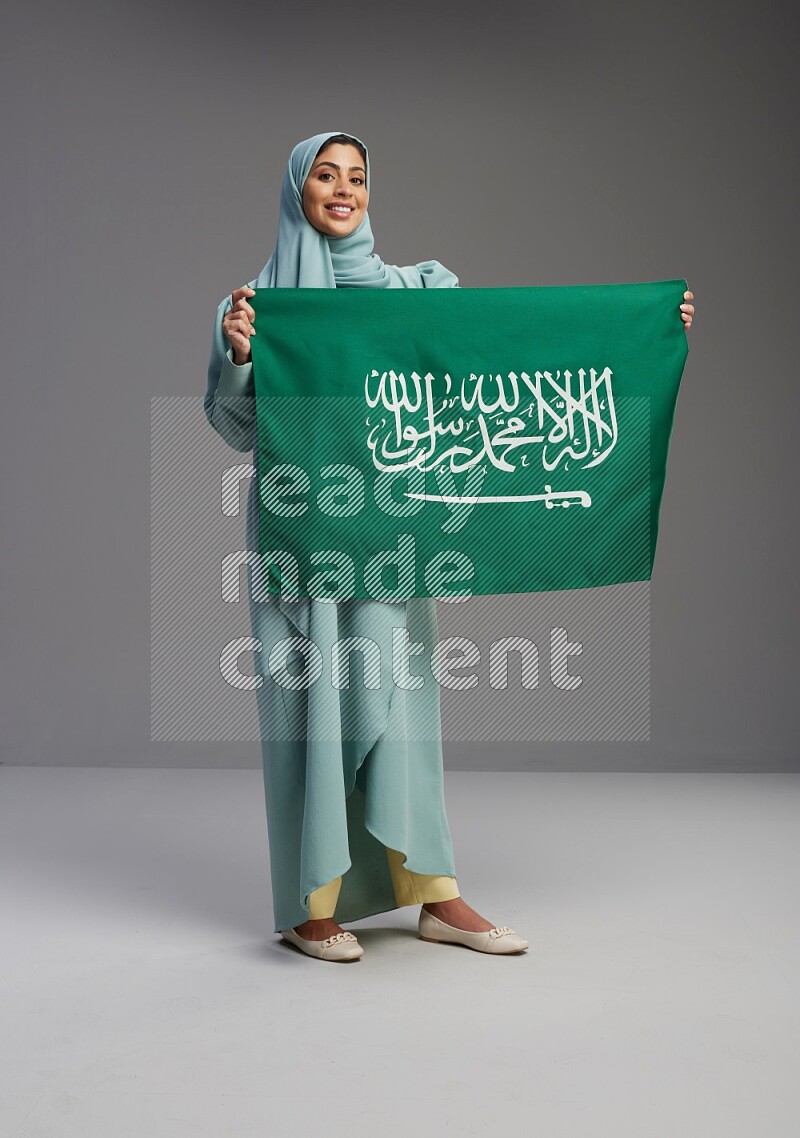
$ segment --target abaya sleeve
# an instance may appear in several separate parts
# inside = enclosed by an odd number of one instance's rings
[[[251,361],[238,366],[232,360],[232,348],[226,352],[220,373],[215,377],[209,367],[209,384],[204,403],[205,413],[211,425],[230,446],[241,452],[252,451],[255,446],[256,405]]]
[[[218,310],[215,328],[215,341],[221,341],[211,352],[208,369],[208,382],[204,405],[205,414],[210,424],[229,445],[241,453],[254,450],[256,439],[256,405],[252,361],[237,366],[233,360],[233,350],[231,345],[220,357],[221,346],[225,343],[219,330],[222,308],[227,309],[224,301]]]

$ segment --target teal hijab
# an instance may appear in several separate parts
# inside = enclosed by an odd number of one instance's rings
[[[387,265],[373,249],[375,243],[367,211],[355,231],[341,237],[326,235],[315,229],[306,218],[302,206],[302,191],[305,181],[321,147],[333,135],[350,132],[331,131],[320,133],[298,143],[291,152],[281,187],[278,235],[274,251],[256,278],[248,283],[251,288],[280,287],[292,288],[419,287],[458,287],[458,277],[438,261],[430,260],[407,266]],[[218,307],[211,363],[218,375],[229,344],[222,331],[222,319],[231,306],[231,297],[227,296]],[[366,189],[371,193],[371,173],[368,149],[362,141],[365,151]]]

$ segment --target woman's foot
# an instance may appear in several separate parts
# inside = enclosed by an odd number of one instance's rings
[[[310,956],[336,962],[347,962],[359,959],[363,956],[363,949],[354,934],[341,928],[332,918],[307,920],[297,927],[281,930],[281,937]]]
[[[303,938],[309,940],[324,940],[331,936],[346,931],[332,918],[308,920],[299,925],[294,927],[294,931]]]
[[[422,908],[452,927],[471,932],[485,932],[495,927],[492,923],[485,919],[472,908],[460,896],[454,899],[440,902],[422,904]]]
[[[493,954],[508,954],[525,952],[530,945],[509,926],[493,926],[462,901],[462,908],[457,903],[460,898],[453,901],[423,904],[419,915],[418,932],[421,939],[434,942],[457,944],[482,952]],[[450,907],[446,921],[442,911],[446,905]]]

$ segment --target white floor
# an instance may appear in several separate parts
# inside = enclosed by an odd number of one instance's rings
[[[346,1136],[524,1136],[583,1138],[788,1138],[800,1133],[799,865],[800,775],[447,773],[447,802],[462,895],[494,923],[512,925],[532,942],[528,954],[502,958],[419,940],[414,907],[351,924],[366,950],[361,962],[343,965],[311,960],[273,935],[261,771],[0,767],[2,886],[0,1133],[5,1138],[263,1138],[267,1134]]]

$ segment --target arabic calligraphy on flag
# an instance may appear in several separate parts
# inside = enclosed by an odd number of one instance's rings
[[[533,378],[525,371],[503,375],[471,373],[457,384],[447,372],[438,381],[429,371],[423,378],[414,370],[407,379],[403,373],[373,371],[365,381],[365,399],[369,408],[377,411],[377,423],[367,416],[367,442],[377,471],[419,470],[461,473],[489,463],[497,469],[510,472],[541,467],[546,470],[592,467],[603,461],[618,440],[610,367],[602,370],[580,368],[575,376],[567,369],[562,373],[535,372]],[[482,498],[486,501],[543,501],[548,508],[576,501],[587,507],[592,501],[584,489],[554,491],[545,484],[545,493],[512,493]],[[417,429],[412,417],[421,410],[424,415],[424,430]],[[441,495],[410,493],[410,497],[442,501]]]

